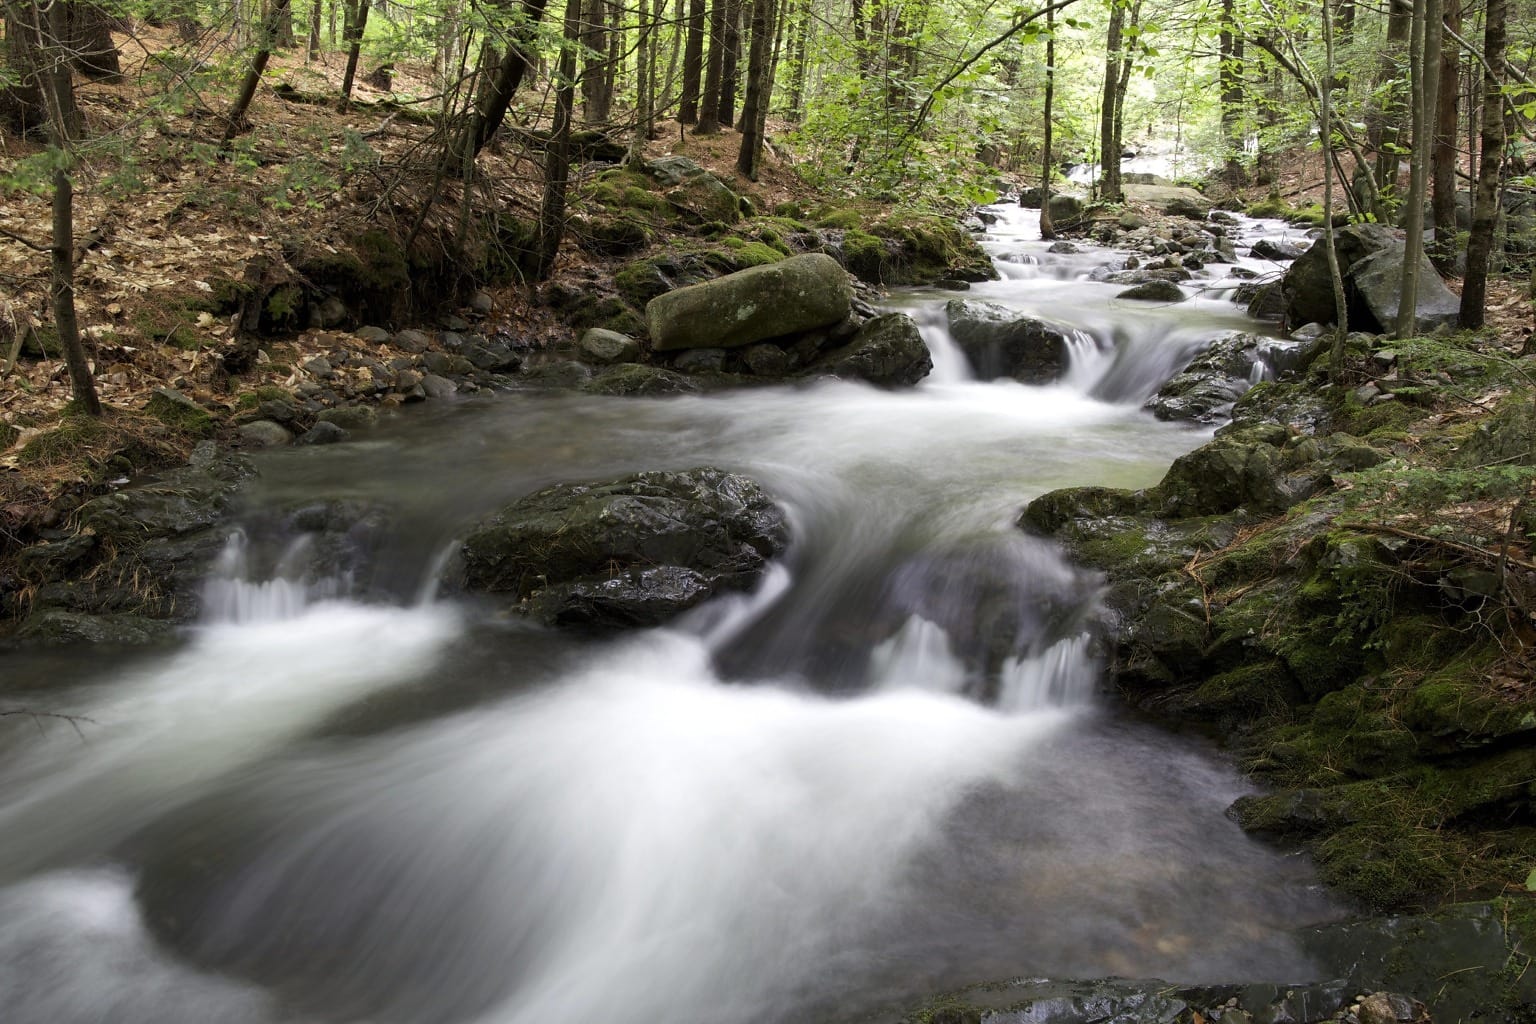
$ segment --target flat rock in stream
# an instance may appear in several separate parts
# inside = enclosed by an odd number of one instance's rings
[[[659,625],[721,591],[748,589],[788,541],[786,517],[754,480],[711,467],[677,472],[646,472],[606,482],[557,485],[527,496],[478,525],[463,542],[464,581],[471,590],[513,595],[527,615],[549,625],[609,628]]]

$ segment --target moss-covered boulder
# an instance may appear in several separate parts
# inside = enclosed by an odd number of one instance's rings
[[[650,472],[601,483],[559,485],[528,496],[479,524],[463,542],[464,580],[471,590],[512,595],[526,614],[551,625],[603,627],[654,626],[722,591],[747,589],[787,543],[786,517],[753,480],[711,467],[679,472]]]
[[[852,290],[846,274],[835,260],[822,254],[806,254],[658,295],[647,304],[646,311],[652,347],[656,352],[709,347],[730,348],[836,325],[848,316],[852,307]]]
[[[741,220],[743,200],[718,178],[698,164],[684,157],[669,156],[649,161],[645,164],[646,172],[661,183],[665,200],[685,218],[696,224],[718,223],[729,225]]]

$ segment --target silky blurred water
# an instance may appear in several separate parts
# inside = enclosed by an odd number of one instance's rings
[[[971,295],[1047,314],[1090,338],[1065,382],[1049,387],[972,380],[937,311],[946,294],[904,296],[935,352],[934,379],[906,393],[843,382],[661,399],[510,395],[436,405],[354,443],[267,455],[242,528],[210,574],[203,620],[176,649],[120,659],[87,651],[14,659],[10,690],[76,721],[0,719],[0,1019],[12,1024],[275,1022],[767,1022],[847,1019],[972,981],[1026,975],[1298,980],[1310,972],[1286,929],[1328,915],[1305,865],[1250,842],[1222,813],[1244,786],[1201,742],[1121,719],[1106,699],[1093,653],[1101,582],[1013,524],[1029,498],[1069,484],[1148,485],[1205,434],[1150,419],[1138,403],[1204,343],[1249,323],[1215,298],[1155,313],[1114,303],[1113,287],[1068,277],[1008,211],[990,245],[1008,276]],[[789,511],[794,541],[754,593],[718,598],[671,627],[604,639],[551,634],[462,596],[430,597],[452,540],[481,515],[548,483],[709,464],[750,473]],[[354,510],[342,572],[326,537],[293,531],[298,508]]]

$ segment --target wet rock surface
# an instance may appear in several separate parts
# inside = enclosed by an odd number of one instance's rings
[[[985,380],[1007,377],[1026,383],[1038,384],[1052,382],[1065,373],[1070,359],[1067,338],[1062,330],[1039,319],[995,303],[956,299],[946,306],[951,334],[979,378]]]
[[[551,625],[598,627],[650,626],[664,622],[719,591],[747,589],[788,540],[785,517],[754,481],[710,467],[687,471],[643,473],[604,483],[560,485],[528,496],[475,527],[463,542],[464,584],[472,591],[513,596],[529,616]]]

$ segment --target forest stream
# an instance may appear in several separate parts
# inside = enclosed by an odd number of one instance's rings
[[[0,772],[0,1018],[11,1024],[237,1024],[282,1021],[397,1024],[734,1024],[859,1019],[987,979],[1027,977],[1303,982],[1322,977],[1292,936],[1294,928],[1339,917],[1302,859],[1250,840],[1223,812],[1248,786],[1203,738],[1170,733],[1117,710],[1093,653],[1101,585],[1014,523],[1029,499],[1064,485],[1148,486],[1210,431],[1155,420],[1141,404],[1206,343],[1256,324],[1231,302],[1218,265],[1191,284],[1203,291],[1177,306],[1114,299],[1118,286],[1088,279],[1113,254],[1090,246],[1058,255],[1034,236],[1034,213],[1000,206],[984,242],[1002,277],[966,292],[1073,328],[1073,366],[1057,385],[977,380],[945,329],[945,291],[909,291],[890,300],[920,322],[936,371],[906,392],[838,382],[656,399],[512,393],[425,405],[352,443],[262,453],[237,531],[207,580],[202,619],[176,647],[127,655],[82,649],[12,656],[7,669],[75,721],[5,718]],[[716,598],[666,627],[595,638],[538,627],[436,586],[458,538],[474,520],[544,485],[708,464],[754,477],[789,514],[791,546],[751,593]],[[304,505],[365,509],[345,557],[282,533],[276,512]],[[1283,226],[1241,220],[1248,242]]]

